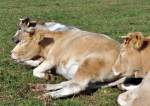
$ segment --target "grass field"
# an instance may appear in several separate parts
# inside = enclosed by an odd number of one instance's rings
[[[19,18],[22,16],[28,16],[34,19],[42,19],[47,21],[54,20],[68,25],[72,25],[87,31],[97,32],[106,34],[119,41],[119,36],[125,35],[129,32],[134,31],[141,31],[146,35],[150,34],[150,0],[0,0],[0,47],[2,51],[0,53],[0,106],[43,106],[44,104],[43,102],[35,98],[38,94],[31,92],[28,86],[28,83],[37,83],[41,82],[46,83],[50,83],[50,82],[33,77],[32,73],[32,69],[29,68],[22,65],[17,64],[10,59],[10,52],[14,45],[11,41],[11,38],[15,32],[17,28],[16,26]],[[117,106],[116,100],[118,95],[121,91],[115,88],[109,88],[105,89],[100,89],[88,95],[84,93],[74,97],[63,99],[53,100],[51,103],[52,106]],[[63,79],[60,77],[56,77],[56,82],[59,82]]]

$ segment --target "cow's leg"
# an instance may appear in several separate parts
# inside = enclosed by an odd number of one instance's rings
[[[72,95],[77,94],[82,91],[86,89],[88,86],[89,82],[98,78],[99,78],[99,75],[98,75],[100,67],[102,66],[101,62],[97,59],[88,59],[84,61],[82,65],[81,63],[81,67],[80,65],[72,80],[70,80],[70,83],[65,86],[64,86],[60,89],[56,91],[49,92],[43,95],[42,97],[45,97],[43,98],[50,96],[53,98],[59,98],[68,96]]]
[[[34,67],[38,66],[38,65],[44,61],[44,59],[42,58],[35,60],[28,60],[23,63],[25,65],[26,65]]]
[[[99,88],[97,87],[105,88],[109,87],[120,86],[118,88],[122,90],[131,90],[139,87],[140,83],[139,85],[133,85],[125,86],[124,82],[126,79],[126,77],[123,77],[119,79],[106,85],[101,86],[100,84],[100,86],[98,85],[94,87],[97,88],[95,87]]]
[[[46,93],[43,95],[41,96],[45,98],[45,97],[49,97],[49,96],[55,99],[58,98],[64,97],[72,95],[77,94],[82,91],[85,90],[85,89],[87,85],[82,85],[80,82],[80,84],[77,82],[71,81],[72,83],[67,84],[67,85],[62,87],[61,89],[54,91]]]
[[[49,69],[50,69],[54,66],[51,61],[46,60],[42,62],[38,67],[33,70],[33,75],[40,78],[45,78],[46,74],[44,73]]]
[[[72,81],[66,81],[62,82],[58,84],[33,84],[31,85],[32,89],[32,91],[37,91],[35,92],[44,91],[51,91],[58,90],[72,83]]]
[[[106,84],[108,85],[99,86],[100,87],[102,88],[113,87],[121,84],[125,81],[126,77],[123,77],[113,82]],[[98,86],[97,86],[97,87],[98,87]]]

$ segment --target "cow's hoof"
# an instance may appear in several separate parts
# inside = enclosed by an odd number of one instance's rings
[[[45,73],[45,75],[44,79],[52,81],[54,80],[54,76],[51,74]]]
[[[30,86],[32,91],[35,92],[44,92],[46,89],[45,90],[46,86],[45,84],[31,84]]]

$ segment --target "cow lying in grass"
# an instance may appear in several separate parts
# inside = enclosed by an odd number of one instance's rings
[[[149,73],[150,65],[150,59],[149,61],[150,55],[150,38],[148,37],[144,37],[141,32],[137,32],[133,33],[130,33],[126,36],[123,44],[122,43],[120,54],[113,68],[115,73],[118,75],[130,76],[139,77],[144,77],[144,79],[141,84],[137,86],[127,87],[124,86],[124,88],[130,90],[126,92],[119,95],[118,99],[118,103],[122,106],[149,106],[150,104],[149,97],[150,99],[150,89],[149,91],[150,83],[149,85],[150,77],[150,71]],[[146,76],[146,77],[143,76],[147,75]]]
[[[130,33],[125,37],[123,38],[125,39],[123,45],[122,43],[120,53],[116,62],[113,67],[114,72],[116,75],[131,76],[135,77],[139,77],[143,78],[146,75],[150,68],[150,59],[149,61],[150,55],[150,39],[148,38],[144,38],[144,36],[139,32],[133,32],[135,33]],[[133,88],[137,86],[132,86]],[[126,88],[124,89],[129,89],[127,88]],[[130,87],[129,88],[130,90]]]
[[[12,51],[11,57],[15,60],[19,62],[25,62],[31,59],[35,56],[39,55],[39,56],[44,58],[44,60],[38,67],[33,70],[33,75],[40,78],[44,78],[47,77],[46,71],[51,68],[56,67],[56,72],[64,77],[69,80],[58,84],[38,84],[34,86],[34,91],[50,91],[43,95],[43,97],[51,96],[53,98],[58,98],[76,94],[84,90],[88,87],[92,84],[96,82],[105,82],[114,80],[116,78],[113,73],[112,69],[112,65],[113,65],[119,53],[119,47],[120,47],[119,43],[110,38],[106,35],[83,31],[79,29],[65,26],[66,27],[58,27],[63,25],[58,25],[56,30],[50,30],[50,28],[55,29],[54,27],[49,28],[40,26],[41,27],[32,27],[24,28],[27,30],[23,34],[20,41]]]
[[[150,39],[149,37],[145,38],[143,37],[142,33],[138,32],[134,33],[129,33],[128,36],[125,37],[125,40],[121,48],[120,54],[116,63],[114,66],[114,73],[115,73],[119,75],[120,74],[128,76],[143,77],[147,74],[147,75],[144,79],[140,85],[132,87],[132,89],[130,87],[125,87],[125,89],[131,89],[131,90],[128,91],[119,95],[118,99],[118,103],[122,106],[149,106],[150,104],[149,100],[150,96],[149,91],[150,93],[149,86],[150,86],[149,81],[150,73],[148,73],[148,72],[150,68],[150,62],[148,58],[150,58],[149,54],[150,52]]]

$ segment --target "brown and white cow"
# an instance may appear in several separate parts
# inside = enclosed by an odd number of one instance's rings
[[[52,27],[47,29],[42,27],[36,28],[32,27],[28,28],[26,33],[24,33],[23,38],[16,46],[12,51],[11,57],[16,60],[20,62],[25,62],[33,58],[34,56],[39,55],[45,59],[38,67],[33,70],[33,75],[40,78],[44,78],[46,76],[45,72],[49,69],[56,67],[56,72],[64,77],[69,80],[58,84],[38,84],[34,86],[36,92],[37,91],[45,90],[50,92],[43,95],[45,97],[50,96],[53,98],[58,98],[76,94],[84,90],[88,87],[90,83],[94,83],[98,81],[103,82],[112,80],[116,79],[112,71],[112,66],[116,59],[119,54],[119,47],[120,47],[119,43],[115,41],[107,36],[103,34],[94,33],[80,30],[81,29],[67,27],[60,24],[55,24]]]

